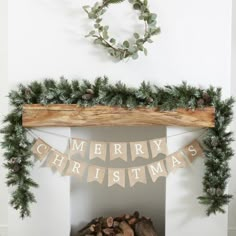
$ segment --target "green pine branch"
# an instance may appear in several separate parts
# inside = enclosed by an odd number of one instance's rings
[[[147,107],[156,107],[162,110],[173,110],[179,108],[193,109],[211,106],[215,106],[215,128],[209,128],[207,133],[204,138],[205,166],[205,173],[203,179],[203,195],[198,198],[201,204],[207,205],[207,215],[214,214],[218,212],[224,213],[224,206],[228,204],[232,196],[225,193],[230,175],[229,161],[234,154],[230,144],[233,140],[232,133],[226,130],[232,120],[234,99],[230,98],[222,101],[221,94],[221,89],[212,87],[206,89],[202,89],[190,86],[185,82],[178,86],[169,86],[161,87],[144,82],[137,89],[128,87],[123,83],[110,84],[107,77],[99,77],[92,83],[87,80],[77,80],[69,81],[62,77],[59,81],[51,79],[47,79],[42,82],[33,82],[28,85],[19,85],[17,90],[9,92],[9,102],[13,109],[4,119],[5,126],[1,131],[4,136],[1,145],[4,150],[5,163],[4,165],[8,170],[6,181],[7,185],[15,188],[12,194],[10,203],[15,209],[19,211],[22,218],[30,215],[30,209],[31,203],[36,202],[32,189],[38,186],[31,178],[30,173],[33,164],[31,158],[31,143],[27,140],[26,131],[22,126],[22,106],[25,104],[33,104],[37,103],[46,105],[51,104],[75,104],[82,106],[107,105],[124,107],[131,109],[142,106]]]

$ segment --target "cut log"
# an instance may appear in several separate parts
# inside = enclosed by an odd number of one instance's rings
[[[82,229],[77,233],[77,236],[82,236],[91,234],[95,232],[95,224],[91,224],[89,225],[88,225]]]
[[[102,230],[105,235],[115,235],[114,229],[112,228],[106,228]]]
[[[102,221],[102,227],[107,228],[108,227],[109,228],[113,226],[113,217],[109,216],[111,217],[103,218]]]
[[[138,220],[139,219],[135,217],[131,217],[128,221],[129,226],[130,225],[134,225]]]
[[[115,220],[114,219],[113,226],[114,227],[118,227],[120,222]]]
[[[137,218],[138,219],[140,214],[139,213],[138,211],[135,211],[133,215],[133,217]]]
[[[156,230],[155,229],[151,220],[143,219],[142,220],[138,222],[135,226],[135,235],[138,236],[157,236]]]
[[[94,219],[79,231],[78,232],[76,236],[157,236],[157,234],[150,219],[150,218],[142,216],[140,218],[139,212],[135,211],[133,215],[127,214],[117,217],[114,218],[110,216],[111,217],[102,217],[96,218]]]
[[[129,220],[131,216],[129,215],[131,214],[125,214],[125,219],[128,220]]]
[[[97,223],[95,227],[95,232],[98,233],[102,231],[102,225],[99,223]]]
[[[115,227],[114,230],[115,234],[123,233],[122,232],[122,231],[119,227]]]
[[[118,216],[114,218],[114,221],[116,221],[120,223],[121,222],[125,220],[125,215],[121,215],[123,216]]]
[[[122,231],[124,236],[134,236],[134,232],[132,228],[124,221],[122,221],[119,226],[119,227]]]

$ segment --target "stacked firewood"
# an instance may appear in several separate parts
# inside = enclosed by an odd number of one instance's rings
[[[157,234],[152,222],[150,218],[144,217],[140,217],[139,212],[135,211],[133,215],[127,214],[117,217],[101,217],[93,219],[93,220],[80,230],[78,232],[76,236],[90,236],[94,235],[99,236],[157,236]]]

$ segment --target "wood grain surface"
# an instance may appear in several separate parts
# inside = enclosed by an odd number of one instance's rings
[[[214,127],[215,111],[214,107],[210,107],[194,110],[178,109],[174,111],[159,111],[156,107],[155,109],[143,108],[144,107],[131,110],[125,108],[104,106],[82,107],[75,105],[58,104],[54,105],[48,105],[46,106],[38,104],[28,104],[23,106],[23,127],[74,127],[97,126],[152,126],[156,125],[173,126],[200,127]]]

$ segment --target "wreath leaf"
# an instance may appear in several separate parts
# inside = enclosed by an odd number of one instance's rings
[[[126,0],[104,0],[103,3],[104,4],[108,6],[110,4],[116,4],[124,2]]]

